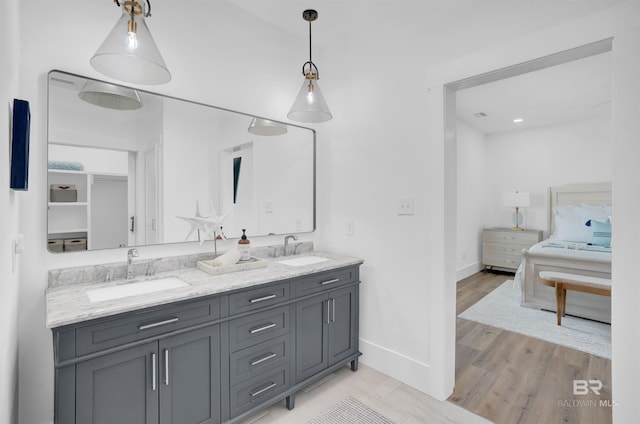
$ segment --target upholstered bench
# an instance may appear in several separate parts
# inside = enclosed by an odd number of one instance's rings
[[[559,272],[547,271],[541,271],[539,275],[541,283],[548,286],[555,287],[557,314],[557,325],[561,325],[561,318],[565,316],[566,300],[566,294],[567,290],[571,290],[588,293],[606,296],[611,296],[611,280],[603,278]]]

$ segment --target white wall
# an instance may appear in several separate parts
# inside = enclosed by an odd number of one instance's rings
[[[484,135],[459,119],[456,130],[457,150],[457,215],[458,219],[457,228],[456,279],[458,281],[476,272],[482,268],[482,245],[481,241],[482,229],[487,226],[486,219],[489,202],[487,202],[487,188],[492,186],[487,183],[488,174],[492,172],[491,166],[487,162],[487,146]]]
[[[17,270],[12,270],[12,241],[18,233],[19,223],[19,199],[27,193],[15,192],[9,189],[9,172],[10,118],[9,104],[14,97],[20,98],[18,87],[19,42],[18,27],[20,14],[17,2],[4,1],[0,3],[0,50],[2,54],[0,58],[0,128],[0,184],[0,388],[0,422],[10,424],[18,424],[18,299],[20,275],[19,268],[22,261],[18,256]],[[30,186],[37,185],[37,181],[30,177]]]
[[[514,210],[502,206],[502,193],[517,191],[529,192],[531,196],[531,206],[521,210],[524,217],[523,226],[528,229],[544,230],[546,235],[548,227],[548,206],[547,191],[548,187],[565,184],[597,182],[611,182],[613,177],[613,160],[611,119],[610,115],[606,114],[600,118],[539,128],[488,135],[486,139],[486,198],[487,206],[484,225],[508,227],[512,225],[511,216]]]

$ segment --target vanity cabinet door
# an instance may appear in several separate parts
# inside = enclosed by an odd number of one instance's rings
[[[328,294],[322,294],[298,302],[296,305],[296,382],[300,382],[308,378],[325,369],[328,365],[327,347],[328,345],[328,327],[329,323],[330,305]]]
[[[348,288],[332,291],[329,295],[330,312],[329,321],[328,346],[328,355],[329,365],[332,365],[356,353],[358,344],[358,333],[358,286],[353,286]]]
[[[220,424],[220,345],[219,326],[215,325],[183,334],[160,340],[159,345],[159,356],[160,424]]]
[[[330,366],[355,354],[358,348],[358,285],[335,290],[298,302],[296,306],[296,382],[300,382],[312,376]],[[357,366],[355,360],[352,364],[353,371]]]
[[[82,362],[76,366],[76,424],[158,424],[158,382],[153,373],[156,369],[158,353],[158,342],[151,342],[143,345]]]

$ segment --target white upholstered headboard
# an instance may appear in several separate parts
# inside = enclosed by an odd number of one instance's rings
[[[553,215],[553,207],[556,205],[591,205],[595,206],[604,205],[612,205],[612,187],[611,183],[588,183],[586,184],[571,184],[554,187],[550,187],[548,191],[549,195],[548,222],[548,236],[552,235],[555,230]]]

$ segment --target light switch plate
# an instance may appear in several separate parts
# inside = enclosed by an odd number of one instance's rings
[[[414,198],[398,198],[397,201],[397,214],[400,215],[413,215],[414,213]]]

